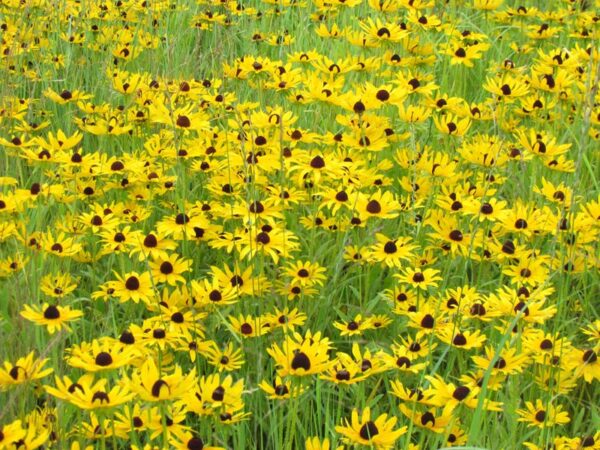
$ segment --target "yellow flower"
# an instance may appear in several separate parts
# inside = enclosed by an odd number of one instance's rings
[[[152,358],[148,358],[132,375],[126,382],[130,390],[135,393],[143,400],[153,402],[164,400],[173,400],[181,398],[191,392],[196,381],[196,373],[195,368],[188,373],[184,375],[181,368],[177,364],[169,374],[166,370],[159,370]]]
[[[41,307],[38,305],[33,306],[29,305],[24,305],[24,310],[19,314],[23,317],[39,325],[42,325],[47,327],[49,333],[53,334],[57,331],[64,330],[69,330],[67,323],[75,320],[83,316],[83,312],[78,310],[72,310],[69,306],[51,305],[44,303]]]
[[[395,274],[394,277],[398,279],[402,283],[408,284],[415,288],[426,290],[430,287],[438,287],[438,281],[443,279],[437,275],[441,272],[436,269],[407,268],[399,274]]]
[[[362,445],[377,449],[388,449],[393,448],[396,440],[408,430],[406,426],[394,430],[397,420],[395,417],[390,417],[386,414],[382,414],[372,421],[370,408],[366,407],[359,418],[359,413],[357,409],[353,409],[350,422],[346,419],[343,421],[344,425],[334,427],[337,433],[343,436],[342,440],[349,445]]]
[[[34,380],[40,379],[48,375],[53,372],[53,368],[44,368],[43,366],[48,362],[47,358],[39,360],[34,360],[34,353],[33,351],[25,357],[19,358],[14,364],[7,361],[5,361],[2,368],[0,368],[0,390],[5,390],[11,387]]]
[[[542,429],[556,425],[561,425],[571,422],[567,412],[562,410],[562,405],[553,406],[550,402],[545,402],[540,399],[536,399],[535,404],[526,400],[525,405],[526,409],[517,409],[516,413],[520,416],[517,420],[520,422],[527,422],[529,427],[537,427]]]

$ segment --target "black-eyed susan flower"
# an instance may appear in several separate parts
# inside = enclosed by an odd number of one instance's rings
[[[232,330],[244,338],[258,337],[271,331],[272,327],[271,323],[268,319],[261,316],[255,317],[248,315],[247,316],[241,315],[237,317],[231,316],[228,319]]]
[[[296,308],[290,309],[287,307],[282,310],[276,309],[273,313],[267,314],[266,318],[269,320],[273,329],[280,328],[286,331],[291,330],[292,332],[295,328],[303,325],[307,319],[307,315]]]
[[[68,323],[76,320],[83,316],[83,312],[79,310],[73,309],[69,306],[54,305],[45,303],[42,305],[24,305],[20,315],[26,319],[38,325],[45,326],[50,334],[63,330],[70,330]]]
[[[149,263],[154,283],[166,283],[173,286],[179,283],[185,282],[185,278],[181,275],[190,270],[191,265],[191,261],[180,256],[174,253],[175,254],[168,255],[167,258],[160,258],[150,262]]]
[[[508,375],[522,372],[527,364],[528,362],[528,356],[522,353],[519,353],[517,349],[513,348],[503,348],[498,354],[495,349],[489,346],[485,346],[485,356],[476,355],[471,358],[478,368],[485,370],[491,369],[493,374],[499,373]]]
[[[340,330],[340,336],[346,336],[361,335],[365,331],[374,328],[372,322],[369,318],[363,318],[362,314],[357,314],[353,319],[341,322],[337,322],[337,321],[333,323],[334,327]]]
[[[198,449],[205,450],[224,450],[224,447],[206,445],[204,440],[196,434],[192,432],[188,431],[184,431],[171,440],[170,443],[174,449],[181,450],[194,450]]]
[[[400,208],[399,202],[395,199],[393,194],[388,191],[377,190],[377,191],[370,195],[360,195],[357,201],[355,210],[359,213],[362,220],[366,220],[370,218],[390,219],[398,216]]]
[[[26,435],[26,429],[23,428],[22,420],[15,420],[0,427],[0,435],[3,439],[0,439],[0,443],[3,447],[1,448],[9,448],[14,445],[23,440]]]
[[[445,413],[453,411],[461,404],[467,406],[468,408],[475,409],[479,407],[479,399],[480,389],[471,387],[464,385],[456,385],[453,383],[447,383],[439,376],[425,376],[430,384],[428,388],[424,393],[425,398],[424,403],[443,408]],[[502,403],[494,401],[487,398],[483,400],[482,406],[485,410],[494,411],[502,411]]]
[[[457,117],[450,113],[434,116],[433,121],[436,127],[441,133],[446,134],[452,136],[464,136],[469,129],[471,125],[471,121],[468,117],[462,118]]]
[[[371,420],[371,411],[369,407],[365,407],[359,417],[359,411],[353,408],[350,420],[345,419],[342,425],[335,427],[336,432],[343,436],[342,441],[350,445],[356,445],[356,444],[378,449],[387,449],[392,448],[399,437],[406,433],[407,427],[394,428],[397,422],[397,418],[388,416],[388,414],[382,414]]]
[[[66,362],[71,366],[83,369],[88,372],[94,372],[113,369],[125,366],[131,364],[135,358],[139,357],[139,352],[134,346],[115,346],[115,342],[111,339],[94,340],[90,343],[84,343],[72,346],[67,352]]]
[[[414,288],[419,289],[426,290],[430,287],[438,287],[438,281],[442,280],[442,277],[438,276],[440,270],[428,268],[426,269],[416,268],[418,269],[407,268],[399,274],[395,274],[394,277],[398,279],[402,283],[409,285]]]
[[[191,391],[196,381],[195,369],[193,369],[185,375],[179,366],[175,365],[173,369],[168,371],[159,369],[153,359],[148,358],[143,364],[132,373],[131,377],[126,380],[130,390],[144,400],[150,402],[155,402],[165,400],[173,400],[181,398]]]
[[[245,364],[244,356],[241,348],[237,348],[230,342],[225,346],[221,348],[215,341],[208,341],[205,348],[202,353],[208,363],[213,366],[216,367],[219,372],[226,371],[234,371],[239,369]]]
[[[68,273],[58,274],[49,274],[43,277],[40,284],[40,290],[50,297],[61,298],[67,296],[77,288],[77,281]]]
[[[71,396],[68,399],[69,402],[84,410],[94,410],[115,407],[127,402],[133,398],[134,394],[125,386],[116,385],[109,389],[106,386],[106,380],[101,379],[90,385],[88,389],[84,390],[79,390],[75,389]]]
[[[407,237],[399,237],[395,239],[388,238],[388,237],[381,233],[376,234],[377,243],[370,247],[368,251],[367,257],[370,262],[379,262],[383,265],[390,267],[401,267],[403,261],[408,261],[413,255],[413,251],[418,247],[411,243],[411,238]]]
[[[597,355],[600,353],[598,348],[588,348],[584,349],[577,349],[573,351],[567,356],[569,362],[572,366],[577,377],[583,377],[587,383],[591,383],[596,379],[600,379],[600,359]]]
[[[286,337],[282,345],[275,343],[267,349],[267,353],[273,358],[278,368],[277,370],[278,374],[283,377],[288,375],[305,376],[320,373],[326,370],[332,364],[328,352],[330,348],[330,344],[329,339],[322,337],[320,332],[313,334],[308,330],[304,337],[298,333],[294,333],[290,336]]]
[[[305,450],[331,450],[331,445],[329,438],[320,439],[319,437],[310,437],[306,439],[305,446]],[[335,450],[343,450],[343,446],[338,446]]]
[[[305,261],[307,262],[297,261],[288,266],[284,271],[291,279],[292,284],[303,286],[311,286],[318,285],[322,286],[326,278],[325,273],[326,269],[315,262]]]
[[[263,379],[259,385],[260,389],[266,394],[269,399],[274,400],[284,400],[297,397],[308,389],[300,384],[296,384],[290,379],[286,380],[279,376],[275,376],[272,382]]]
[[[399,406],[400,411],[413,422],[413,424],[419,428],[423,428],[439,434],[450,431],[453,416],[451,411],[439,411],[436,407],[424,409],[420,408],[413,408],[409,405],[401,403]]]
[[[244,379],[235,380],[231,375],[212,374],[200,378],[197,388],[189,390],[185,398],[190,412],[191,411],[201,415],[211,415],[218,412],[221,407],[237,409],[236,407],[243,403],[242,395],[244,388]]]
[[[196,304],[206,306],[211,305],[218,307],[236,303],[239,299],[239,295],[235,287],[228,283],[221,284],[221,282],[216,277],[212,279],[193,280],[191,283],[191,291],[193,295],[193,303]]]
[[[520,416],[517,420],[520,422],[526,422],[531,427],[545,428],[557,425],[562,425],[570,422],[570,418],[567,412],[562,410],[562,405],[559,404],[555,406],[550,402],[545,402],[540,399],[536,399],[535,403],[529,401],[525,402],[525,409],[517,409],[516,412]]]
[[[118,298],[120,302],[126,302],[131,300],[135,303],[144,302],[148,302],[155,294],[151,274],[147,272],[140,273],[134,272],[130,272],[126,273],[122,276],[115,272],[117,280],[112,282],[110,286],[112,289],[112,295]]]
[[[0,370],[0,390],[4,390],[26,382],[43,378],[53,372],[53,368],[44,367],[48,360],[47,358],[43,359],[35,359],[35,352],[30,352],[27,356],[19,358],[14,364],[6,360]]]

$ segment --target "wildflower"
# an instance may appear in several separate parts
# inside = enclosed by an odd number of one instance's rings
[[[324,274],[326,270],[317,263],[297,261],[295,263],[291,264],[285,269],[285,273],[292,278],[290,283],[302,286],[313,286],[318,285],[322,286],[326,277]]]
[[[111,287],[113,290],[113,295],[118,298],[123,303],[130,300],[136,303],[143,302],[148,303],[150,299],[154,296],[154,291],[151,276],[147,271],[141,274],[134,272],[129,272],[122,276],[115,272],[117,280],[111,283]]]
[[[126,380],[130,390],[135,393],[142,399],[146,401],[153,402],[164,400],[172,400],[181,398],[191,391],[196,378],[195,368],[184,376],[182,369],[176,365],[171,373],[160,370],[156,365],[153,359],[149,358],[135,371],[130,378]]]
[[[334,327],[340,330],[340,336],[347,336],[360,335],[365,331],[373,328],[372,321],[366,318],[364,320],[361,314],[357,314],[352,320],[343,322],[333,322]]]
[[[42,292],[51,297],[57,298],[61,298],[66,296],[75,290],[77,287],[76,283],[69,273],[65,273],[61,274],[49,274],[43,277],[41,281],[40,288]]]
[[[330,450],[330,441],[327,437],[321,440],[319,437],[310,437],[306,439],[305,446],[305,450]],[[343,450],[343,446],[338,446],[335,450]]]
[[[52,305],[45,302],[41,307],[37,305],[24,305],[24,310],[19,314],[24,318],[40,325],[46,326],[49,333],[53,335],[56,331],[67,330],[71,330],[67,324],[67,323],[75,320],[83,316],[83,312],[81,311],[72,309],[68,306]]]
[[[236,409],[243,404],[242,395],[244,388],[244,380],[240,379],[235,381],[231,375],[227,375],[223,378],[220,373],[201,377],[197,388],[189,390],[185,398],[189,411],[204,415],[209,415],[218,410],[222,407]]]
[[[239,315],[239,317],[230,316],[228,319],[233,330],[240,335],[245,338],[255,337],[263,335],[271,331],[271,322],[261,316],[257,317]]]
[[[34,357],[34,352],[30,352],[27,356],[18,359],[14,364],[7,361],[5,361],[2,368],[0,368],[0,390],[5,390],[16,385],[43,378],[53,372],[53,368],[44,368],[44,365],[48,362],[48,358],[35,360]]]
[[[176,254],[172,254],[165,258],[160,258],[149,263],[153,279],[155,283],[166,283],[174,287],[178,283],[184,283],[185,279],[181,274],[189,270],[191,265],[191,261],[180,257]]]
[[[284,400],[298,396],[307,390],[307,388],[293,384],[291,380],[284,381],[283,377],[277,376],[272,381],[264,380],[259,384],[260,389],[265,392],[268,398],[272,400]]]
[[[400,204],[389,191],[382,192],[379,190],[368,196],[365,195],[359,196],[356,207],[361,219],[365,220],[371,218],[375,218],[390,219],[398,216],[398,211],[400,208]]]
[[[328,338],[322,338],[320,332],[313,334],[309,330],[305,337],[297,333],[285,338],[285,340],[281,346],[278,344],[273,344],[267,349],[267,353],[274,359],[278,369],[278,375],[283,377],[288,375],[305,376],[323,372],[332,364],[329,358],[328,351],[330,347]]]
[[[214,341],[209,341],[206,346],[206,349],[203,351],[203,355],[209,364],[217,368],[219,372],[224,371],[234,371],[239,369],[245,364],[243,352],[241,348],[235,348],[231,342],[227,344],[224,348],[220,348]]]
[[[341,425],[335,427],[336,432],[343,436],[342,441],[350,445],[363,445],[378,449],[386,449],[393,448],[394,444],[400,436],[407,432],[407,427],[402,427],[394,430],[397,420],[395,417],[390,417],[386,414],[379,415],[375,420],[371,420],[371,412],[369,407],[363,409],[359,419],[359,413],[357,409],[353,409],[350,422],[346,418]]]
[[[401,260],[408,260],[413,256],[413,252],[417,247],[411,243],[411,239],[407,237],[400,237],[396,239],[390,239],[381,233],[377,233],[376,236],[378,243],[370,247],[367,257],[369,261],[380,262],[389,267],[401,267]]]
[[[536,399],[535,403],[527,401],[525,404],[526,409],[517,409],[516,412],[520,416],[517,420],[520,422],[527,422],[528,426],[542,428],[565,424],[571,422],[567,412],[562,410],[562,405],[555,406],[551,404],[546,404],[540,399]]]
[[[69,365],[86,370],[88,372],[93,372],[112,369],[122,367],[131,364],[135,358],[139,355],[136,347],[123,347],[115,346],[114,342],[108,339],[102,340],[94,340],[91,344],[85,343],[72,346],[67,352],[67,356],[66,360]]]
[[[415,409],[406,404],[400,404],[399,407],[400,411],[414,423],[417,427],[427,429],[439,434],[449,431],[453,417],[451,411],[446,410],[444,409],[440,414],[436,407],[423,410],[419,408]]]
[[[426,290],[430,287],[437,287],[438,285],[437,281],[443,280],[438,275],[440,270],[432,269],[426,269],[422,270],[419,268],[415,269],[407,268],[399,274],[393,275],[401,282],[409,285],[414,288]]]

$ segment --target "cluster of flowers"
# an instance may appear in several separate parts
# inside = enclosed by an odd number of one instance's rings
[[[50,0],[2,1],[2,72],[17,92],[28,92],[31,81],[44,87],[25,98],[7,95],[0,100],[1,144],[5,162],[0,180],[0,283],[4,292],[0,326],[38,350],[21,357],[9,354],[0,376],[0,449],[101,445],[193,449],[243,446],[230,429],[261,421],[277,401],[288,405],[317,392],[338,397],[343,418],[334,426],[316,410],[297,411],[302,420],[332,431],[328,436],[301,436],[307,450],[328,449],[332,442],[383,449],[404,446],[411,449],[465,445],[483,417],[503,417],[507,385],[522,386],[522,398],[509,399],[517,411],[507,418],[539,430],[527,436],[527,448],[600,448],[600,430],[579,436],[562,435],[553,428],[568,424],[581,405],[564,399],[581,397],[585,389],[597,390],[600,377],[600,319],[587,291],[598,284],[600,197],[593,191],[600,133],[599,1],[565,1],[540,8],[502,5],[502,0],[473,0],[470,13],[477,27],[457,12],[457,1],[412,0],[261,1],[246,5],[236,2],[66,1],[60,9]],[[198,36],[228,32],[247,23],[280,23],[289,15],[312,19],[315,49],[297,49],[296,31],[243,30],[260,54],[233,55],[212,76],[161,76],[140,64],[167,45],[168,20],[181,16]],[[60,78],[76,62],[100,87]],[[509,29],[510,44],[484,31]],[[69,23],[68,32],[51,25]],[[357,8],[371,16],[357,19]]]

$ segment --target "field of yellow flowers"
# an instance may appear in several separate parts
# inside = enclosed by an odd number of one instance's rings
[[[390,449],[600,449],[600,0],[0,0],[0,449],[284,449],[289,450]]]

